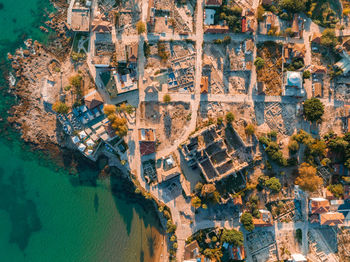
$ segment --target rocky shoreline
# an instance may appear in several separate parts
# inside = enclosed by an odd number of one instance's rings
[[[99,171],[98,177],[90,178],[82,178],[78,176],[76,178],[77,183],[95,183],[97,179],[111,178],[111,190],[114,195],[131,202],[139,204],[147,212],[153,211],[157,213],[159,228],[166,228],[166,221],[163,216],[158,210],[160,206],[164,207],[164,204],[153,198],[140,186],[130,173],[121,171],[118,167],[114,160],[101,155],[95,163],[85,157],[74,149],[69,137],[64,133],[60,122],[56,120],[56,115],[45,107],[41,91],[42,79],[50,78],[51,74],[48,66],[53,60],[63,64],[69,57],[73,37],[70,33],[66,25],[67,5],[66,1],[60,0],[51,0],[58,11],[54,14],[48,14],[48,21],[44,23],[55,34],[52,38],[47,46],[45,46],[36,41],[29,39],[25,41],[25,48],[20,48],[16,50],[14,54],[8,54],[8,59],[11,63],[12,70],[17,80],[16,85],[10,85],[10,91],[17,99],[17,104],[13,106],[9,112],[8,123],[20,133],[23,140],[34,151],[38,149],[47,154],[49,158],[56,162],[57,166],[61,166],[67,170],[73,175],[78,174],[79,165],[89,165]],[[40,28],[46,32],[45,27]]]
[[[56,145],[61,145],[66,146],[65,138],[60,131],[60,126],[56,124],[56,117],[52,112],[45,110],[42,100],[41,92],[42,79],[50,74],[47,67],[51,60],[64,61],[69,53],[71,39],[66,36],[66,31],[65,20],[67,7],[60,1],[52,1],[57,9],[57,13],[53,14],[48,14],[48,20],[45,25],[49,26],[56,36],[54,40],[50,42],[47,47],[37,42],[29,39],[25,42],[26,48],[18,48],[14,54],[8,54],[8,59],[11,63],[17,83],[10,87],[10,92],[15,95],[18,101],[17,105],[13,106],[10,111],[10,115],[7,120],[20,132],[24,141],[31,143],[37,147],[43,149]]]

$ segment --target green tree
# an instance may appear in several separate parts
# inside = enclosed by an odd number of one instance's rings
[[[242,246],[243,244],[243,233],[234,229],[230,230],[224,229],[221,238],[221,243],[226,242],[235,246]]]
[[[244,212],[241,217],[241,222],[246,230],[251,232],[252,231],[253,231],[255,227],[253,222],[253,218],[251,214],[247,212]]]
[[[288,143],[288,148],[290,152],[294,153],[298,151],[299,150],[299,146],[298,142],[294,140],[290,140],[289,145]]]
[[[322,33],[321,40],[320,39],[320,44],[326,47],[334,48],[338,43],[338,40],[336,36],[335,30],[330,28],[326,28]]]
[[[303,79],[310,79],[311,75],[310,71],[309,70],[305,70],[303,73]]]
[[[195,192],[197,192],[197,193],[201,192],[202,188],[203,188],[203,184],[200,182],[198,182],[195,186]]]
[[[170,103],[171,102],[171,98],[169,94],[165,94],[163,97],[163,102],[166,103]]]
[[[265,64],[265,60],[263,58],[259,57],[257,57],[254,62],[255,67],[256,65],[257,70],[259,70],[263,68]]]
[[[103,108],[104,114],[108,115],[107,116],[111,114],[116,112],[116,106],[111,104],[105,104]]]
[[[330,185],[326,188],[336,197],[339,198],[343,196],[344,194],[344,188],[342,184],[332,184],[334,185]]]
[[[63,114],[67,114],[69,110],[68,106],[64,103],[60,101],[55,102],[52,106],[53,111],[57,112],[55,113]]]
[[[324,113],[324,106],[322,102],[318,99],[316,98],[313,98],[305,100],[304,105],[304,115],[308,121],[312,121],[311,122],[315,121],[320,120]]]
[[[272,191],[277,193],[278,191],[279,193],[282,187],[280,182],[278,178],[274,177],[272,177],[265,181],[265,183],[266,187],[270,189]]]
[[[298,13],[305,10],[305,0],[280,0],[279,2],[279,6],[281,10],[286,10],[291,13]]]
[[[232,112],[228,112],[226,115],[226,121],[229,123],[233,122],[235,118],[233,113]]]
[[[166,232],[169,233],[174,233],[176,230],[177,226],[174,224],[173,223],[171,220],[168,220],[167,223],[167,228]]]
[[[245,128],[245,132],[246,134],[251,136],[252,135],[255,133],[255,126],[252,124],[248,124]]]
[[[191,204],[194,208],[199,209],[197,208],[201,207],[201,200],[198,196],[194,196],[191,200]]]
[[[217,125],[220,126],[222,125],[223,121],[223,117],[218,117],[217,120]]]
[[[70,77],[69,79],[70,85],[71,85],[77,88],[80,88],[81,86],[82,77],[78,74],[75,75]]]
[[[145,22],[144,24],[141,20],[137,22],[136,26],[138,34],[141,34],[145,32],[146,30]]]

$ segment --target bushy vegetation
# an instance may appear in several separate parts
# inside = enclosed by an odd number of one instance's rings
[[[205,209],[206,209],[208,204],[216,204],[220,202],[220,197],[221,197],[214,184],[203,184],[199,182],[200,183],[197,183],[194,190],[194,194],[191,200],[191,205],[196,209],[200,208],[201,207]]]
[[[312,19],[315,23],[320,25],[326,27],[334,28],[336,24],[339,20],[338,18],[341,8],[337,1],[321,0],[280,0],[276,1],[273,1],[271,5],[265,5],[258,9],[258,20],[262,22],[262,10],[270,11],[280,16],[281,19],[287,20],[291,20],[294,14],[303,12]]]
[[[137,22],[136,26],[138,34],[141,34],[145,32],[146,30],[146,28],[145,23],[140,20],[140,21]]]
[[[316,98],[306,99],[303,106],[304,112],[303,112],[306,119],[311,122],[320,120],[324,113],[324,106],[322,102],[318,99]]]
[[[307,163],[302,163],[299,168],[298,170],[299,172],[299,176],[295,179],[295,184],[299,185],[301,189],[306,191],[313,192],[315,191],[321,186],[323,182],[322,178],[317,175],[317,171],[316,168]]]
[[[251,232],[252,231],[253,231],[255,227],[253,223],[253,218],[251,214],[247,212],[244,212],[241,217],[241,222],[246,230]]]
[[[216,13],[214,18],[216,23],[220,22],[221,21],[226,21],[227,24],[232,32],[239,33],[241,32],[241,21],[242,9],[239,7],[229,7],[225,5],[222,5]]]
[[[310,79],[311,77],[311,72],[309,70],[305,70],[303,73],[303,79]]]
[[[333,185],[329,185],[327,188],[336,198],[340,198],[341,197],[344,195],[344,188],[342,184],[331,184]]]
[[[221,238],[221,242],[225,242],[231,244],[235,246],[242,246],[243,244],[243,233],[234,229],[230,230],[224,229]]]
[[[263,68],[265,64],[265,60],[263,58],[259,57],[257,57],[254,62],[254,66],[255,65],[257,70],[259,70]]]
[[[164,42],[160,41],[159,40],[157,44],[158,50],[158,55],[161,59],[162,62],[167,61],[167,60],[169,57],[169,53],[170,52],[166,51],[166,47]]]
[[[287,63],[285,64],[285,68],[289,71],[295,71],[304,67],[304,62],[303,58],[299,58],[296,57],[292,58],[292,59],[291,63]]]
[[[229,249],[223,249],[222,246],[223,243],[228,243],[234,247],[238,247],[243,246],[244,236],[243,238],[243,233],[234,229],[230,229],[222,228],[223,229],[205,228],[207,229],[202,229],[198,231],[192,235],[186,240],[186,244],[188,244],[195,240],[196,240],[199,246],[199,252],[205,256],[205,257],[209,258],[213,261],[227,261],[223,259],[224,253],[229,255]]]
[[[248,124],[245,128],[245,133],[248,135],[253,135],[255,132],[255,126],[252,124]]]
[[[121,137],[125,136],[127,133],[128,132],[127,121],[125,118],[123,118],[116,114],[117,107],[114,105],[105,105],[104,108],[104,112],[107,116],[111,124],[111,127],[115,130],[115,134]]]
[[[322,33],[320,44],[326,47],[333,48],[338,44],[338,37],[337,39],[335,31],[336,30],[327,28]]]
[[[169,94],[165,94],[163,97],[163,102],[166,103],[170,103],[171,102],[171,98]]]
[[[265,151],[269,158],[276,163],[281,166],[285,166],[287,165],[287,161],[283,156],[282,152],[281,152],[277,143],[269,138],[264,136],[262,136],[259,138],[259,142],[265,146]]]
[[[227,114],[226,112],[226,119],[227,123],[232,123],[235,119],[234,114],[232,112],[228,112]]]
[[[52,106],[53,111],[57,112],[55,113],[63,114],[67,114],[69,110],[69,108],[64,102],[59,101],[55,102]]]

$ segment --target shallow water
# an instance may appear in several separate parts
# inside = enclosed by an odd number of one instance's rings
[[[160,243],[163,238],[159,232],[156,214],[151,211],[145,211],[139,204],[131,202],[128,196],[121,192],[116,196],[112,195],[110,187],[111,179],[95,180],[99,170],[89,167],[81,168],[76,176],[69,175],[67,168],[58,168],[43,152],[33,152],[19,139],[19,135],[7,126],[7,122],[1,121],[0,126],[1,133],[0,141],[0,261],[9,261],[121,261],[125,262],[144,261],[154,261],[154,246]],[[48,0],[1,0],[0,5],[0,49],[1,73],[5,72],[8,65],[5,58],[8,51],[12,52],[18,47],[23,45],[23,40],[31,38],[46,42],[48,37],[38,29],[44,19],[45,10],[52,11],[53,9]],[[15,101],[13,97],[8,94],[4,79],[1,79],[0,102],[0,115],[2,119],[6,119],[7,111]]]

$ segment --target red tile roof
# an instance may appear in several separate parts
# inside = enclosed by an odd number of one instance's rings
[[[156,151],[156,149],[155,142],[142,141],[141,143],[140,141],[140,152],[142,156],[143,156],[155,153]]]
[[[344,216],[342,213],[336,212],[330,212],[326,213],[320,214],[320,224],[323,225],[335,226],[336,225],[345,223],[344,222]]]
[[[310,204],[310,209],[312,214],[319,214],[328,212],[330,209],[330,205],[328,200],[324,199],[314,200],[316,199],[311,199]]]

